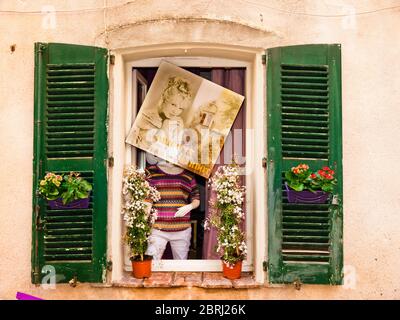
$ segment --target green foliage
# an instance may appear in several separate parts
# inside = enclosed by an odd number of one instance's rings
[[[61,196],[63,203],[64,204],[70,203],[71,201],[79,199],[83,199],[88,198],[89,194],[92,189],[92,187],[90,183],[80,177],[79,178],[79,173],[72,172],[68,175],[64,176],[63,187],[63,192]]]
[[[45,176],[39,183],[39,192],[45,199],[50,200],[55,200],[61,198],[64,205],[78,199],[84,199],[89,197],[89,194],[92,189],[92,185],[86,180],[79,176],[80,174],[76,172],[71,172],[67,175],[59,175],[52,172],[48,172]]]
[[[316,172],[312,172],[307,164],[299,164],[298,166],[290,168],[292,169],[285,172],[285,178],[288,185],[292,190],[299,191],[308,190],[313,192],[318,191],[333,192],[334,185],[337,185],[337,180],[334,176],[335,172],[330,168],[326,166]]]
[[[62,180],[62,176],[50,172],[45,175],[44,179],[41,180],[39,184],[39,193],[48,200],[54,200],[60,197],[60,192],[62,188],[61,185]]]
[[[293,190],[298,191],[303,191],[304,189],[308,189],[309,184],[311,180],[310,178],[311,172],[309,169],[309,165],[301,164],[289,171],[285,172],[285,177],[288,184]]]
[[[145,253],[148,247],[148,239],[151,233],[151,230],[157,216],[157,210],[153,209],[150,203],[160,200],[160,194],[154,187],[150,186],[144,171],[133,166],[130,166],[124,170],[123,187],[123,195],[124,201],[122,211],[122,213],[126,222],[126,232],[124,236],[125,242],[129,245],[131,253],[131,260],[142,261],[145,259]]]
[[[244,201],[244,196],[245,188],[240,184],[239,167],[235,164],[225,166],[221,166],[217,171],[211,180],[211,185],[217,196],[216,202],[210,201],[211,206],[210,210],[212,214],[205,220],[205,229],[209,229],[211,226],[216,228],[217,232],[217,241],[216,252],[220,254],[222,260],[230,266],[232,266],[237,262],[245,259],[247,252],[246,238],[243,229],[242,221],[244,218],[244,213],[242,208]]]

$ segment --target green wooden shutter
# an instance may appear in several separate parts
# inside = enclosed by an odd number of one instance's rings
[[[268,49],[267,80],[267,103],[268,183],[268,263],[269,279],[271,283],[285,283],[342,284],[343,255],[342,250],[342,156],[341,97],[341,64],[340,45],[303,45]],[[283,186],[283,172],[300,163],[308,163],[313,171],[326,165],[333,166],[339,181],[331,203],[322,205],[310,204],[288,204]]]
[[[33,214],[32,283],[39,283],[50,269],[42,266],[49,265],[55,268],[57,282],[67,282],[74,278],[81,282],[102,282],[106,261],[107,183],[106,171],[107,151],[107,107],[108,91],[107,68],[107,49],[76,45],[49,43],[35,43],[35,90],[34,143],[33,194]],[[74,171],[81,172],[84,177],[93,184],[89,209],[59,210],[49,210],[46,201],[37,195],[38,183],[48,171],[63,173]]]

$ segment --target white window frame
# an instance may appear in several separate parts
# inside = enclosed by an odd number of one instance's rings
[[[131,146],[125,143],[125,138],[129,131],[133,115],[136,111],[136,107],[133,102],[137,100],[135,95],[136,91],[133,87],[133,69],[141,67],[158,67],[162,59],[183,67],[246,67],[246,81],[245,85],[246,105],[246,128],[253,128],[253,137],[265,136],[264,121],[260,123],[261,115],[265,115],[264,96],[264,79],[265,71],[261,61],[261,51],[234,50],[214,49],[215,53],[208,56],[202,56],[213,52],[208,46],[194,50],[191,56],[187,55],[188,49],[171,45],[170,49],[155,50],[151,48],[143,51],[125,51],[115,52],[115,64],[110,75],[111,90],[110,95],[110,136],[109,149],[114,161],[114,166],[109,169],[109,224],[111,232],[109,238],[109,257],[113,262],[112,281],[119,282],[123,277],[124,271],[130,270],[129,266],[125,267],[125,253],[121,239],[124,229],[120,212],[121,206],[121,186],[124,163],[129,163],[136,158]],[[265,193],[265,173],[261,165],[261,160],[265,152],[264,139],[252,140],[251,134],[246,134],[246,169],[248,173],[246,180],[247,193],[246,197],[247,241],[249,249],[249,254],[243,265],[243,271],[254,271],[258,282],[264,282],[264,273],[262,269],[262,263],[265,259],[266,244]],[[153,261],[153,271],[221,271],[221,262],[217,260],[193,260],[184,261],[174,260]]]

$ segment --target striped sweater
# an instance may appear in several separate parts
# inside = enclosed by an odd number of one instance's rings
[[[150,174],[148,182],[160,192],[161,198],[158,202],[154,203],[153,207],[158,210],[158,216],[156,222],[155,220],[154,228],[164,231],[181,231],[190,227],[190,212],[182,217],[174,217],[177,210],[181,207],[190,203],[195,199],[199,200],[199,190],[194,175],[186,170],[179,174],[168,174],[155,165],[146,167]]]

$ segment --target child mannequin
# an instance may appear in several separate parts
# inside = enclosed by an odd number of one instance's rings
[[[153,205],[158,211],[158,217],[154,225],[149,241],[149,247],[147,254],[151,255],[156,259],[161,259],[168,242],[170,242],[173,258],[182,260],[187,259],[190,245],[191,235],[190,212],[200,205],[198,186],[194,177],[191,173],[167,161],[161,160],[157,165],[148,167],[150,174],[150,184],[157,188],[161,195],[161,200]]]

